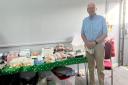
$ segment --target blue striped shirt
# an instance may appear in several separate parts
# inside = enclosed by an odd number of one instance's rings
[[[89,17],[89,16],[84,19],[83,21],[81,33],[85,35],[88,41],[89,40],[95,40],[102,35],[102,34],[107,33],[107,27],[106,22],[104,18],[105,17],[103,17],[99,15],[94,15],[93,17]]]

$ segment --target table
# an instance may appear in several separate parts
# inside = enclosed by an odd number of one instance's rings
[[[13,74],[21,72],[36,72],[49,71],[53,69],[54,67],[61,66],[70,65],[83,63],[87,63],[87,58],[82,55],[80,56],[78,56],[74,58],[70,58],[65,60],[53,62],[54,63],[45,63],[38,65],[29,66],[19,67],[10,67],[8,66],[4,68],[1,70],[0,71],[0,75],[6,75]],[[78,68],[79,70],[79,67]]]

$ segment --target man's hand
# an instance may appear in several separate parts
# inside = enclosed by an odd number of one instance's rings
[[[87,40],[85,35],[83,34],[81,34],[81,36],[85,44],[85,47],[89,48],[93,48],[96,44],[95,41],[91,41]]]
[[[95,47],[96,44],[95,41],[88,41],[85,43],[85,47],[90,48],[88,49]]]

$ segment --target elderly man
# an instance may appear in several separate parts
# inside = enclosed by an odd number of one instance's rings
[[[89,16],[84,19],[83,22],[81,33],[81,36],[84,42],[86,50],[86,55],[88,59],[89,77],[90,75],[90,85],[95,85],[95,81],[94,74],[95,63],[96,63],[98,75],[99,83],[99,85],[104,85],[104,71],[103,73],[104,69],[103,63],[104,55],[104,40],[107,36],[107,27],[105,19],[102,16],[98,15],[95,13],[96,9],[95,3],[91,2],[92,3],[89,3],[87,7],[87,11],[89,15]]]

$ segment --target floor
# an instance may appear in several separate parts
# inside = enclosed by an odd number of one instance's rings
[[[128,68],[124,67],[118,67],[120,68],[115,68],[114,71],[114,85],[128,85]]]
[[[115,69],[114,67],[113,73],[114,79],[113,77],[114,81],[113,79],[113,85],[128,85],[128,68],[124,67],[116,67]],[[105,85],[111,85],[111,71],[105,71]],[[82,78],[77,78],[76,83],[76,85],[85,85],[85,78],[81,79]],[[96,73],[95,77],[96,81],[96,85],[100,85],[98,83],[97,73],[95,70],[95,75]]]
[[[118,68],[114,68],[113,73],[113,85],[128,85],[128,68],[124,67],[116,67]],[[105,85],[111,85],[111,71],[105,71]],[[98,79],[96,75],[95,78],[96,76],[96,85],[100,85],[98,83]],[[96,72],[96,74],[97,74],[97,73]]]

